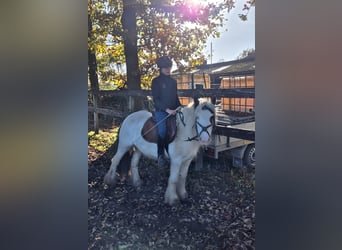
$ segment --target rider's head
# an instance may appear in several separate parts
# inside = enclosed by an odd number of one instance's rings
[[[161,69],[164,68],[171,68],[172,66],[172,60],[167,56],[162,56],[158,58],[156,62],[158,67]]]
[[[172,60],[167,56],[160,56],[162,57],[158,58],[156,62],[158,67],[159,67],[161,73],[165,74],[166,75],[170,75],[171,71],[172,64]]]

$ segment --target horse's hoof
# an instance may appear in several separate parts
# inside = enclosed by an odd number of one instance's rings
[[[139,179],[140,180],[135,181],[134,182],[132,178],[130,178],[129,183],[136,188],[137,188],[137,189],[141,187],[143,183],[143,181]]]
[[[186,192],[182,193],[184,194],[179,195],[180,200],[183,201],[187,200],[188,198],[188,193]]]
[[[178,197],[176,198],[171,199],[166,197],[165,198],[164,202],[169,205],[172,206],[173,206],[179,203],[180,201]]]
[[[104,178],[104,183],[109,186],[115,186],[116,182],[116,179],[114,175],[114,177],[108,173],[107,173]]]
[[[142,186],[143,183],[140,179],[139,181],[133,182],[134,187],[139,188]]]

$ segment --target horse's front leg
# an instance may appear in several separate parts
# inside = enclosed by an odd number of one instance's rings
[[[176,187],[178,180],[180,167],[180,163],[171,159],[170,170],[170,176],[169,176],[167,189],[165,195],[165,203],[170,204],[168,205],[173,205],[179,201],[179,199],[176,191]]]
[[[182,164],[180,169],[179,176],[176,188],[177,189],[177,193],[180,199],[183,200],[188,198],[188,194],[186,190],[186,179],[188,172],[189,167],[191,162],[191,160],[187,160]]]

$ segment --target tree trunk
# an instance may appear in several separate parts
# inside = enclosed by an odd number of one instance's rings
[[[99,90],[99,85],[97,71],[97,63],[96,58],[95,51],[90,49],[88,45],[88,73],[91,86],[91,89],[93,97],[93,101],[94,107],[99,105],[99,100],[98,96]],[[99,131],[99,122],[98,113],[94,111],[94,128],[96,135]],[[88,15],[88,37],[92,39],[92,24],[89,13]]]
[[[123,13],[121,19],[123,30],[124,50],[126,59],[127,79],[127,83],[128,89],[137,90],[141,89],[141,82],[139,69],[138,58],[137,36],[136,11],[136,0],[123,0]],[[129,108],[132,112],[143,108],[142,98],[136,97],[130,102],[133,106]]]

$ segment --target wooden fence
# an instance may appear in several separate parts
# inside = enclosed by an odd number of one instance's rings
[[[225,97],[230,98],[255,98],[255,88],[235,88],[233,89],[179,89],[178,92],[179,97],[195,97],[200,98],[205,97],[214,99],[219,98]],[[94,101],[92,106],[88,106],[88,112],[94,112],[94,123],[95,131],[98,131],[99,123],[98,114],[102,114],[119,118],[123,118],[127,116],[130,112],[124,112],[117,110],[107,109],[99,107],[96,101]],[[99,91],[97,97],[112,97],[119,96],[128,97],[132,97],[136,96],[141,97],[152,96],[152,90],[133,90],[123,89],[121,90],[103,91]],[[97,100],[99,98],[93,98],[93,100]]]
[[[211,97],[220,98],[224,97],[233,98],[255,98],[255,88],[235,88],[233,89],[178,89],[178,95],[181,97],[195,97],[193,96],[202,97]],[[123,89],[121,90],[103,91],[99,91],[99,95],[102,96],[112,97],[113,96],[152,96],[152,90],[133,90]]]

